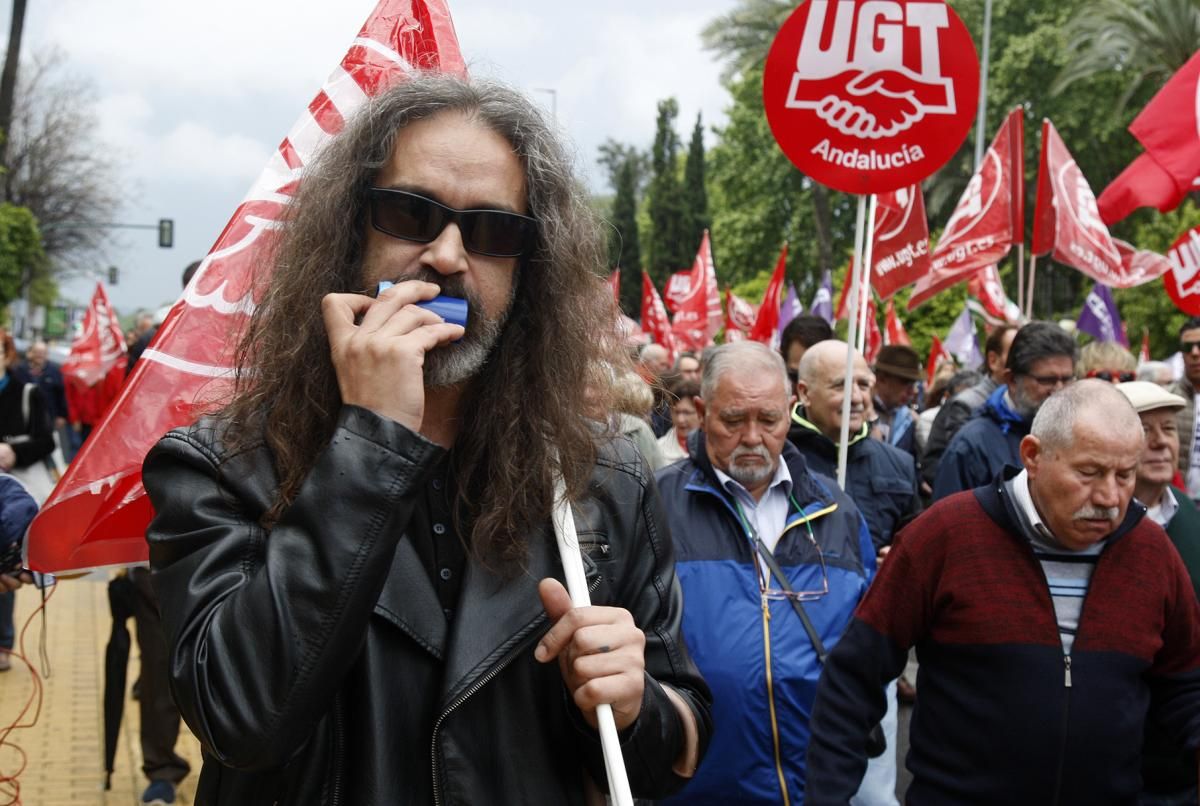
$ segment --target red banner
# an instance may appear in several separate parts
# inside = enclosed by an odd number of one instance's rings
[[[665,347],[668,353],[668,359],[673,366],[677,351],[676,342],[664,304],[647,272],[642,272],[643,281],[641,315],[641,329],[652,337],[653,341]]]
[[[102,284],[98,282],[89,307],[85,312],[80,335],[72,342],[69,355],[62,367],[70,422],[91,425],[98,423],[109,406],[119,393],[125,377],[127,354],[127,345],[116,314],[112,309]]]
[[[668,279],[667,284],[664,290],[663,297],[667,311],[674,313],[690,293],[692,269],[688,268],[674,273]]]
[[[1006,256],[1013,245],[1023,241],[1024,164],[1023,159],[1023,109],[1017,108],[1011,112],[997,133],[975,174],[971,178],[933,252],[931,271],[919,280],[908,303],[911,311],[941,291],[972,276],[987,266],[993,266]]]
[[[1013,311],[1014,316],[1010,316],[1009,301],[1005,293],[997,267],[993,264],[977,271],[968,278],[968,294],[981,302],[985,312],[994,319],[1002,322],[1015,321],[1019,318],[1019,311]]]
[[[754,305],[748,301],[732,293],[731,289],[726,290],[725,341],[740,340],[745,338],[754,325],[758,313]],[[730,338],[731,330],[736,330],[740,335],[734,338]]]
[[[867,301],[867,314],[866,321],[867,335],[864,343],[865,347],[864,357],[868,364],[873,366],[884,342],[883,335],[879,328],[877,317],[877,310],[874,300],[872,299]]]
[[[911,346],[911,341],[902,323],[897,316],[893,299],[888,299],[885,309],[885,323],[884,342],[889,345],[900,345]]]
[[[870,275],[871,284],[881,299],[888,299],[901,288],[912,284],[929,272],[930,264],[929,234],[923,195],[919,184],[877,195]]]
[[[1074,267],[1097,282],[1115,288],[1130,288],[1154,278],[1134,264],[1132,254],[1126,260],[1100,217],[1096,200],[1086,180],[1050,121],[1043,122],[1042,142],[1032,250],[1035,255],[1051,254],[1055,261]]]
[[[780,312],[784,292],[787,251],[786,242],[782,249],[758,310],[757,316],[749,332],[749,338],[760,343],[777,345],[779,336],[778,331]]]
[[[1200,226],[1186,232],[1177,239],[1168,253],[1170,269],[1163,277],[1164,286],[1168,294],[1179,309],[1192,316],[1200,316]]]
[[[152,512],[141,483],[141,462],[152,444],[170,429],[191,423],[207,404],[226,398],[236,337],[257,303],[252,286],[267,262],[267,251],[280,226],[284,206],[297,190],[305,164],[367,99],[401,80],[416,67],[465,75],[466,69],[444,0],[381,0],[336,68],[285,139],[226,226],[187,290],[173,308],[99,428],[95,430],[29,529],[29,562],[32,569],[58,572],[144,562],[148,556],[144,533]]]
[[[680,348],[699,351],[713,343],[713,337],[721,329],[723,322],[720,296],[711,249],[709,233],[705,230],[689,279],[689,286],[686,296],[679,300],[672,324]]]
[[[1129,126],[1129,130],[1146,149],[1146,153],[1170,176],[1181,195],[1196,190],[1196,180],[1200,175],[1200,51],[1197,51],[1167,82]]]

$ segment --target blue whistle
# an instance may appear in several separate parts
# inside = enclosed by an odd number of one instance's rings
[[[440,316],[445,322],[466,327],[468,314],[468,304],[465,299],[444,295],[439,295],[432,299],[415,303],[419,307],[426,309]],[[376,292],[376,297],[395,284],[393,282],[384,280],[379,282]]]

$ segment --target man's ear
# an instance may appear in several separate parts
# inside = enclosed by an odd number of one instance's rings
[[[1006,368],[1003,375],[1004,383],[1010,387],[1014,385],[1015,381],[1015,376],[1011,368]]]
[[[698,417],[700,421],[699,428],[704,431],[705,408],[703,399],[699,396],[694,396],[692,399],[697,412]]]
[[[807,394],[807,383],[801,379],[795,383],[795,390],[796,394],[792,396],[792,404],[798,401],[802,407],[808,408],[809,400]]]
[[[1038,438],[1032,435],[1027,435],[1021,441],[1019,447],[1019,453],[1024,467],[1028,472],[1031,478],[1036,476],[1038,469],[1038,464],[1042,456],[1042,447]]]

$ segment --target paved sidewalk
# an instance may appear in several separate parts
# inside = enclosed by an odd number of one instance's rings
[[[87,579],[61,582],[48,603],[48,650],[52,675],[44,683],[41,715],[33,728],[13,730],[7,741],[23,749],[28,757],[25,769],[19,776],[20,801],[13,799],[11,787],[0,782],[0,806],[19,803],[29,806],[135,806],[147,782],[141,772],[137,702],[127,697],[110,791],[104,791],[103,720],[104,654],[111,628],[105,576],[95,574]],[[12,671],[0,674],[0,727],[13,723],[35,688],[30,670],[15,656]],[[192,804],[200,763],[199,746],[184,724],[177,749],[192,765],[193,771],[181,784],[176,804]],[[40,601],[40,592],[27,586],[17,593],[16,623],[18,634]],[[25,649],[39,674],[38,643],[42,623],[39,615],[25,633]],[[8,745],[0,747],[0,776],[11,776],[21,764],[19,753]],[[138,676],[137,644],[133,636],[126,690]],[[127,623],[132,637],[135,629],[132,619]]]

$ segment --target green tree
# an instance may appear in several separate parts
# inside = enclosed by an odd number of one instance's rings
[[[0,203],[0,307],[6,306],[22,295],[31,277],[36,286],[40,279],[44,282],[47,265],[37,221],[28,209],[7,203]]]
[[[1117,108],[1123,109],[1132,96],[1146,84],[1158,88],[1190,58],[1200,45],[1200,4],[1195,0],[1096,0],[1079,11],[1072,19],[1068,28],[1068,59],[1051,88],[1051,92],[1057,94],[1078,81],[1109,73],[1120,73],[1125,87],[1117,102]]]
[[[636,190],[637,182],[636,158],[627,158],[617,171],[609,237],[609,255],[610,263],[621,270],[620,281],[620,299],[622,310],[628,315],[636,319],[640,311],[642,269],[638,231]]]
[[[705,182],[705,158],[702,119],[698,113],[686,158],[684,170],[683,193],[685,233],[698,243],[704,230],[710,227],[707,192]]]
[[[650,231],[646,244],[645,267],[659,288],[671,273],[690,265],[699,242],[690,238],[685,227],[685,212],[678,169],[679,139],[674,129],[674,123],[678,113],[678,103],[673,97],[659,102],[655,138],[651,153],[651,176],[647,197],[647,209],[650,220]]]

